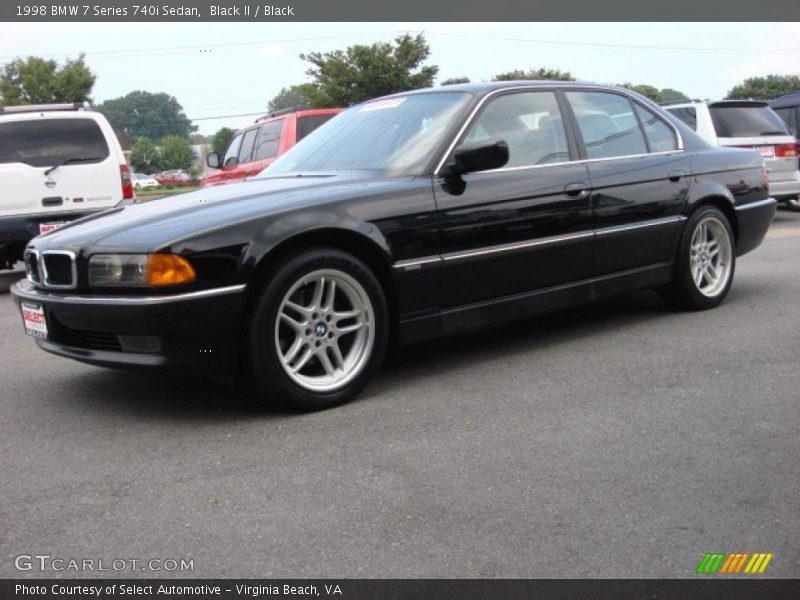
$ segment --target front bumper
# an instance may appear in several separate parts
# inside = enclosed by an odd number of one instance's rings
[[[18,307],[23,303],[41,306],[44,310],[48,333],[47,339],[33,338],[39,347],[48,352],[94,365],[139,369],[155,368],[223,375],[235,373],[238,363],[239,338],[245,295],[245,285],[239,285],[187,293],[158,296],[97,296],[53,293],[35,288],[31,282],[23,280],[11,286],[11,292]]]
[[[767,199],[736,206],[737,226],[737,238],[736,255],[740,256],[754,249],[761,244],[773,219],[776,210],[777,202],[773,197]]]

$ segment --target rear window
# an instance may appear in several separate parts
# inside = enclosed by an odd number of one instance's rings
[[[773,110],[766,106],[744,105],[737,105],[719,105],[710,107],[710,111],[715,130],[719,137],[754,137],[772,135],[790,135],[787,126]]]
[[[109,156],[109,149],[104,136],[96,122],[91,119],[38,119],[12,122],[0,123],[0,163],[24,163],[34,167],[47,167],[57,165],[69,159],[83,159],[80,164],[101,162]]]
[[[318,115],[316,116],[309,116],[299,117],[297,121],[297,131],[296,133],[298,142],[336,115]]]
[[[693,107],[677,107],[675,108],[666,108],[667,111],[672,114],[696,131],[697,129],[697,118],[696,109]]]

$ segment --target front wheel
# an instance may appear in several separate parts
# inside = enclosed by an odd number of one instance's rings
[[[275,270],[256,303],[251,319],[249,335],[249,365],[259,395],[269,401],[295,409],[314,410],[331,407],[348,401],[365,387],[379,367],[386,350],[389,328],[387,303],[380,283],[370,269],[359,259],[347,253],[327,247],[301,251],[289,257],[282,266]]]
[[[714,206],[703,206],[694,212],[689,219],[682,235],[679,248],[674,281],[662,289],[662,297],[670,304],[683,309],[698,310],[712,308],[721,303],[727,294],[733,279],[735,267],[735,249],[731,227],[726,216]]]

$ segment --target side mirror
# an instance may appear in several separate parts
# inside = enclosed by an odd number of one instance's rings
[[[221,160],[219,156],[216,152],[212,152],[206,155],[206,164],[211,168],[218,169],[221,165]]]
[[[452,158],[447,165],[446,176],[459,177],[464,174],[472,172],[488,170],[500,168],[506,165],[509,159],[509,150],[506,142],[501,140],[489,144],[461,147],[456,149]]]

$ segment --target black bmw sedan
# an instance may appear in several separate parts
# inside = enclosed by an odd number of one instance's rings
[[[391,337],[402,343],[459,333],[636,289],[657,288],[667,303],[683,309],[708,309],[721,303],[732,283],[736,259],[760,245],[775,211],[762,158],[757,151],[712,148],[650,101],[626,89],[566,82],[492,82],[403,93],[354,106],[321,127],[258,176],[243,182],[107,211],[34,239],[25,252],[27,278],[12,288],[26,331],[44,351],[96,365],[183,370],[230,378],[245,372],[262,398],[300,409],[320,409],[346,401],[363,389],[380,365]]]

